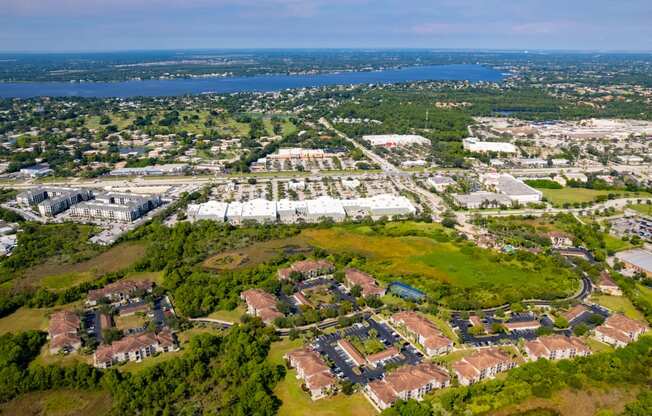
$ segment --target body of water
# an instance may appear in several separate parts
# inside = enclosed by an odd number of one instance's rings
[[[267,92],[308,87],[316,87],[332,85],[397,83],[419,81],[430,81],[465,80],[473,82],[481,81],[494,82],[503,80],[501,72],[479,65],[438,65],[368,72],[353,72],[310,75],[270,75],[247,77],[202,78],[113,82],[87,82],[81,83],[59,82],[38,82],[0,83],[0,98],[24,98],[44,96],[59,97],[120,97],[124,98],[142,96],[175,96],[206,93]]]

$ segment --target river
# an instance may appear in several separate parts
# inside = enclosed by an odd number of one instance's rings
[[[268,92],[309,87],[336,85],[397,83],[419,81],[442,81],[457,80],[497,82],[502,80],[503,76],[499,71],[479,65],[470,65],[457,64],[415,67],[368,72],[348,72],[306,75],[266,75],[247,77],[220,77],[162,80],[139,80],[119,82],[30,82],[0,83],[0,98],[24,98],[44,96],[59,97],[116,97],[125,98],[141,96],[177,96],[206,93]]]

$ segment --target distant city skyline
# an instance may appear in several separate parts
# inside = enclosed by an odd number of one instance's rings
[[[613,1],[609,0],[519,0],[433,0],[399,1],[393,0],[34,0],[0,0],[0,52],[112,51],[117,50],[257,48],[427,48],[438,49],[652,51],[652,2],[648,0]]]

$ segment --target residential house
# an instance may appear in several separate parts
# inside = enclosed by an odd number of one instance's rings
[[[279,317],[285,316],[277,308],[277,304],[278,300],[275,296],[260,289],[250,289],[241,293],[240,297],[247,303],[247,313],[250,315],[260,317],[262,321],[269,324]]]
[[[361,287],[363,297],[373,296],[385,296],[386,290],[378,285],[375,279],[368,274],[356,269],[349,268],[345,270],[344,286],[349,290],[356,285]]]
[[[103,288],[89,291],[87,301],[86,303],[90,306],[94,306],[104,299],[108,300],[111,304],[124,303],[128,302],[139,301],[142,293],[147,293],[153,291],[153,282],[146,280],[139,281],[127,280],[122,280],[107,285]]]
[[[418,313],[406,311],[394,314],[390,319],[393,324],[404,329],[408,336],[414,338],[424,349],[427,355],[431,356],[443,354],[451,351],[453,347],[453,342],[445,336],[442,333],[432,322]]]
[[[453,363],[452,367],[459,380],[460,384],[465,386],[487,379],[494,378],[499,372],[506,371],[517,366],[517,364],[508,353],[496,348],[492,348],[478,351],[469,356],[457,361]]]
[[[151,332],[130,335],[114,342],[110,345],[104,345],[99,347],[94,354],[94,366],[100,368],[108,368],[122,362],[131,361],[140,361],[157,353],[175,351],[179,350],[173,334],[167,328],[158,334]]]
[[[544,358],[550,360],[571,359],[577,356],[587,356],[591,354],[591,350],[580,338],[572,336],[569,337],[561,335],[544,336],[534,340],[525,342],[525,350],[532,361]]]
[[[366,386],[365,391],[370,399],[382,410],[389,408],[396,400],[422,400],[424,396],[432,390],[446,387],[450,385],[450,377],[446,370],[432,363],[425,362],[417,365],[407,365],[399,368],[388,374],[381,380],[372,381]]]
[[[311,399],[316,400],[325,397],[336,387],[336,380],[329,368],[318,353],[309,349],[305,348],[289,352],[284,357],[288,362],[290,367],[296,368],[297,374],[297,378],[303,380],[307,389],[311,394]]]
[[[55,354],[59,352],[63,352],[67,353],[76,351],[82,347],[81,339],[78,333],[80,325],[80,318],[73,312],[64,310],[52,314],[50,318],[48,333],[50,341],[50,353]]]
[[[277,270],[279,279],[288,279],[292,272],[297,272],[305,279],[317,277],[331,273],[334,269],[333,264],[325,260],[304,260],[293,263],[290,267]]]
[[[601,292],[609,295],[616,296],[622,296],[622,292],[619,286],[615,283],[611,277],[608,272],[604,271],[600,274],[600,279],[596,286]]]
[[[616,347],[623,347],[630,343],[635,341],[648,330],[645,324],[629,318],[621,314],[614,314],[606,319],[603,324],[595,328],[595,336],[599,341],[607,343]]]

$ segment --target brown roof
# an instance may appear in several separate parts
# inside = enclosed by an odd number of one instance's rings
[[[509,330],[517,330],[527,328],[538,327],[536,328],[540,327],[540,323],[538,321],[534,320],[528,320],[530,321],[508,322],[504,323],[504,326]]]
[[[277,299],[275,296],[260,289],[250,289],[241,293],[241,295],[247,304],[253,307],[258,310],[269,308],[275,308],[277,303]]]
[[[396,356],[400,354],[399,350],[395,347],[392,346],[384,350],[374,354],[367,356],[367,362],[373,363],[387,359]]]
[[[164,330],[157,334],[149,332],[127,336],[117,341],[115,341],[110,345],[104,345],[98,348],[95,353],[95,359],[99,362],[103,362],[111,360],[113,356],[123,353],[128,353],[142,349],[149,346],[159,345],[163,347],[169,347],[174,345],[174,340],[173,336],[169,330]]]
[[[80,325],[80,318],[74,313],[70,311],[65,310],[53,313],[50,317],[49,328],[48,332],[51,338],[54,338],[60,335],[70,333],[76,333]]]
[[[422,387],[433,380],[443,383],[447,382],[450,378],[447,372],[440,367],[432,363],[424,363],[416,365],[408,365],[401,367],[385,376],[385,380],[394,391],[399,395],[401,392],[414,390]]]
[[[55,348],[60,349],[67,346],[72,346],[76,344],[81,344],[81,338],[75,334],[65,333],[57,336],[51,339],[50,344],[51,348]]]
[[[357,349],[351,342],[345,339],[338,340],[338,345],[351,357],[355,364],[359,366],[364,364],[365,360],[361,353]]]
[[[377,283],[375,279],[370,275],[356,269],[350,268],[345,270],[345,278],[353,285],[358,285],[362,288],[362,292],[363,296],[381,295],[384,291]]]
[[[484,327],[484,325],[480,317],[476,315],[471,315],[469,318],[470,323],[474,326]]]
[[[311,390],[316,389],[321,389],[333,385],[336,381],[334,377],[328,372],[320,372],[310,376],[306,378],[305,382],[307,387]]]
[[[291,266],[292,271],[295,271],[301,273],[306,273],[314,271],[333,269],[334,265],[328,261],[324,260],[303,260],[294,263]]]
[[[603,325],[607,326],[624,331],[628,333],[633,333],[644,332],[647,330],[647,326],[644,324],[635,320],[629,318],[621,314],[614,314],[606,319]]]
[[[452,344],[452,341],[445,337],[437,327],[429,320],[418,313],[406,311],[397,313],[392,316],[392,319],[397,322],[402,323],[410,331],[424,338],[424,346],[431,348],[437,348]]]
[[[103,313],[101,314],[100,315],[100,327],[103,329],[112,327],[113,325],[111,316]]]
[[[132,280],[121,280],[107,285],[103,288],[89,291],[88,296],[90,300],[96,301],[108,296],[120,293],[131,293],[140,290],[148,290],[152,288],[153,284],[151,281],[145,280],[134,281]]]
[[[628,343],[632,340],[627,336],[627,334],[620,330],[605,325],[601,325],[596,327],[595,331],[605,335],[613,339],[620,341],[624,343]]]
[[[494,367],[501,363],[508,363],[512,361],[511,357],[505,352],[496,348],[487,349],[478,351],[469,356],[457,361],[458,362],[453,363],[453,368],[467,378],[471,378],[478,374],[482,370]]]
[[[535,340],[526,342],[527,348],[531,350],[534,354],[538,356],[546,354],[549,352],[557,351],[561,351],[569,349],[574,349],[578,351],[590,352],[589,348],[579,337],[568,337],[561,335],[550,335],[541,337]]]
[[[563,316],[569,323],[576,319],[577,318],[585,312],[589,311],[588,310],[584,305],[580,304],[578,304],[571,308],[570,310],[563,314]]]
[[[320,355],[316,352],[306,348],[290,351],[287,355],[290,360],[295,362],[295,366],[301,369],[305,377],[309,377],[318,373],[325,372],[331,373],[329,367],[325,364]]]
[[[132,313],[141,312],[145,312],[149,310],[149,304],[145,303],[136,303],[134,304],[129,304],[124,306],[120,308],[119,313],[119,315],[123,315]]]
[[[384,380],[376,380],[368,384],[368,388],[383,402],[389,404],[393,403],[396,400],[397,396],[391,386]]]

